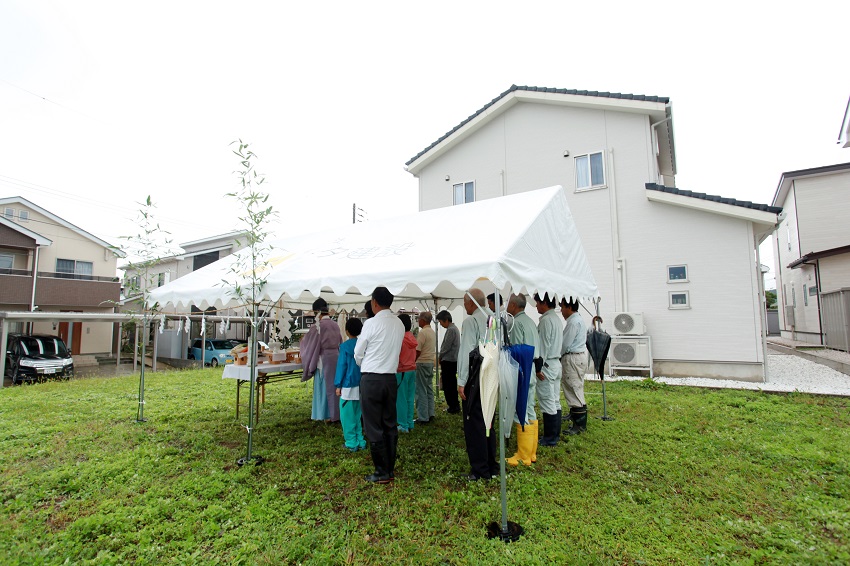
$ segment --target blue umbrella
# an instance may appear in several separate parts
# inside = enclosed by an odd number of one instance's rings
[[[519,365],[518,382],[516,401],[516,414],[519,422],[523,428],[527,421],[526,411],[528,398],[529,386],[533,373],[533,359],[534,347],[526,344],[520,344],[518,345],[511,345],[507,349]]]

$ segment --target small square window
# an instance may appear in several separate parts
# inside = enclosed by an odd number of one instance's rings
[[[29,218],[29,215],[27,210],[20,210],[18,214],[19,221],[22,222],[28,222]]]
[[[668,307],[671,309],[690,309],[689,292],[687,291],[676,291],[674,292],[668,292],[669,299],[669,303]]]
[[[606,187],[604,161],[602,152],[598,152],[575,156],[576,191],[580,191]]]
[[[667,267],[668,273],[668,283],[677,283],[688,282],[687,265],[675,265]]]
[[[14,209],[10,207],[6,207],[4,210],[4,217],[8,220],[14,220],[15,213]]]

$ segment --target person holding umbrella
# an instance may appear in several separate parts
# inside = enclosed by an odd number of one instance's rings
[[[499,470],[496,460],[496,434],[487,435],[488,424],[484,419],[481,401],[480,370],[482,357],[477,348],[485,335],[487,326],[487,316],[483,309],[485,302],[485,294],[479,289],[471,289],[464,296],[464,309],[468,315],[462,323],[460,348],[458,355],[458,382],[457,391],[462,400],[464,433],[467,453],[470,464],[470,472],[465,478],[470,481],[489,479]]]
[[[587,368],[587,352],[586,348],[587,328],[578,310],[578,298],[574,302],[571,296],[569,302],[566,298],[562,298],[560,303],[561,313],[566,322],[563,332],[561,364],[562,368],[561,385],[564,395],[569,406],[571,425],[565,434],[576,435],[586,431],[587,417],[587,407],[584,394],[584,378]]]
[[[560,437],[562,409],[561,411],[559,385],[561,377],[561,364],[560,359],[563,339],[561,323],[557,318],[556,300],[547,293],[541,298],[536,292],[534,296],[537,310],[541,316],[538,325],[538,356],[535,360],[535,368],[538,381],[537,385],[537,395],[543,415],[544,426],[543,437],[538,444],[544,446],[556,446]]]
[[[517,452],[505,461],[510,465],[515,467],[521,462],[527,466],[536,461],[536,452],[538,440],[538,422],[535,409],[536,377],[532,376],[528,383],[528,394],[526,406],[524,426],[520,418],[515,415],[517,446]],[[532,360],[538,356],[537,350],[538,332],[537,326],[525,311],[527,303],[526,297],[522,294],[511,294],[505,311],[513,317],[513,324],[510,329],[509,338],[512,345],[527,345],[533,348]]]

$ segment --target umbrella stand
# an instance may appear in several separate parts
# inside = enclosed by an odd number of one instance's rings
[[[614,420],[613,417],[609,417],[607,413],[607,407],[606,386],[604,374],[604,360],[603,358],[598,366],[600,368],[598,371],[602,385],[603,415],[598,419],[605,421],[610,421]],[[592,323],[596,332],[602,332],[601,323],[602,325],[602,319],[599,315],[599,300],[594,300],[596,312],[596,316],[593,317],[593,321]]]
[[[500,392],[499,420],[499,431],[500,478],[501,512],[501,522],[490,522],[487,527],[487,537],[492,539],[497,537],[504,542],[516,542],[525,531],[519,524],[507,520],[506,470],[505,465],[505,437],[502,429],[501,416],[507,409],[501,402],[501,394]],[[502,349],[500,307],[500,292],[495,292],[495,317],[497,350],[500,356],[506,354]],[[495,431],[491,430],[491,434]]]

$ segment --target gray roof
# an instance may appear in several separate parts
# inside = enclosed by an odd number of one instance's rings
[[[741,201],[731,198],[727,198],[716,195],[709,195],[705,193],[700,193],[687,190],[682,190],[653,183],[645,183],[646,190],[652,190],[677,195],[715,202],[740,207],[777,214],[781,212],[783,208],[764,204],[754,203],[750,201]]]
[[[509,89],[505,91],[467,118],[409,160],[404,165],[409,165],[481,114],[500,100],[515,91],[524,91],[586,96],[615,99],[633,100],[668,104],[670,101],[669,97],[664,97],[622,93],[617,93],[583,90],[511,85]]]

